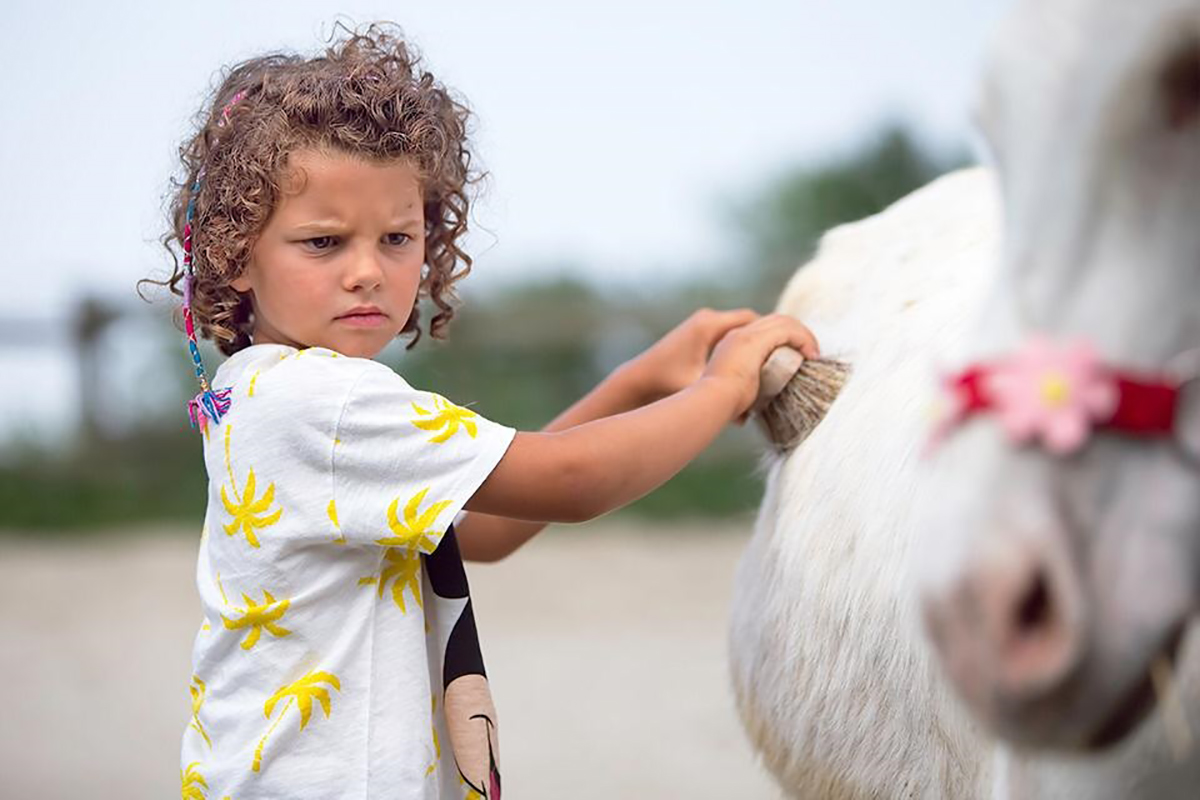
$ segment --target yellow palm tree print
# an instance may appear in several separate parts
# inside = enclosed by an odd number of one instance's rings
[[[267,591],[263,588],[264,602],[256,605],[252,598],[244,593],[242,595],[246,605],[238,618],[232,620],[221,615],[226,628],[232,630],[250,628],[250,632],[241,645],[242,649],[249,650],[257,643],[264,628],[274,636],[281,637],[290,635],[291,631],[275,624],[284,615],[290,604],[290,600],[286,599],[278,601]]]
[[[198,714],[202,706],[206,692],[206,684],[197,676],[193,674],[189,691],[191,696],[192,710],[192,719],[190,723],[190,727],[200,733],[205,741],[211,749],[212,743],[210,738],[199,719]]]
[[[329,691],[318,684],[327,683],[340,692],[340,682],[334,674],[323,671],[312,671],[294,682],[283,686],[265,702],[264,714],[269,720],[277,703],[286,696],[287,700],[277,718],[257,746],[253,757],[252,768],[254,772],[260,771],[263,749],[268,738],[295,701],[301,713],[300,731],[304,729],[310,720],[312,711],[312,702],[315,697],[328,719],[331,714],[331,704]]]
[[[341,531],[337,511],[335,499],[331,499],[327,507],[327,515],[334,527],[338,532],[338,536],[334,539],[334,543],[344,545],[348,543],[345,536]],[[335,439],[335,445],[339,442]]]
[[[186,766],[186,771],[181,769],[181,800],[206,800],[207,783],[197,769],[200,762],[193,762]]]
[[[381,570],[380,575],[363,577],[358,582],[358,586],[378,584],[378,596],[382,599],[387,581],[395,579],[392,588],[392,596],[395,603],[403,612],[408,613],[403,595],[406,588],[410,591],[418,607],[423,607],[422,603],[419,576],[420,554],[412,548],[388,547],[384,553],[385,563]]]
[[[387,513],[389,528],[397,535],[376,540],[377,545],[399,546],[431,553],[436,549],[436,541],[432,537],[440,537],[442,531],[430,530],[437,517],[452,502],[448,500],[432,504],[425,511],[418,513],[418,509],[429,489],[427,487],[412,497],[405,505],[403,523],[397,516],[398,498],[394,499],[389,506]]]
[[[255,529],[265,528],[279,521],[283,509],[279,508],[267,516],[261,516],[273,505],[275,488],[273,483],[269,484],[262,497],[256,500],[256,478],[253,469],[249,469],[245,486],[239,495],[231,463],[230,448],[232,425],[226,422],[224,439],[225,461],[230,481],[228,494],[224,483],[221,488],[221,498],[226,510],[233,518],[232,522],[223,526],[227,535],[233,536],[241,529],[244,533],[248,543],[255,548],[260,546]],[[228,497],[231,492],[233,500]]]
[[[446,427],[445,431],[429,439],[433,443],[441,443],[451,438],[460,428],[464,429],[471,438],[476,438],[477,426],[471,419],[479,416],[474,412],[456,405],[436,394],[432,394],[434,412],[418,406],[415,402],[411,403],[417,413],[430,419],[411,420],[414,426],[425,431],[434,431]]]
[[[441,752],[439,740],[436,727],[436,718],[431,724],[432,741],[434,748],[434,761],[427,767],[426,776],[433,774],[441,757]],[[431,698],[431,714],[436,715],[437,698],[435,694]]]

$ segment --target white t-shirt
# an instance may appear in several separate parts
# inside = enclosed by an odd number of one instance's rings
[[[214,388],[232,387],[230,412],[201,438],[210,487],[196,573],[205,618],[193,648],[192,714],[182,742],[181,777],[184,798],[432,798],[495,797],[495,726],[457,548],[446,530],[507,450],[516,431],[412,386],[385,365],[319,348],[297,349],[262,343],[237,352],[220,366],[212,382]],[[466,706],[483,736],[455,721]],[[445,687],[465,673],[479,673],[458,682],[457,697]],[[467,653],[467,667],[448,657],[447,652]],[[451,695],[450,724],[442,709]],[[445,567],[438,578],[435,559]]]

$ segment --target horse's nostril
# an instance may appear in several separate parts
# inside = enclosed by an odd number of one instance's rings
[[[1009,572],[1008,593],[1001,582],[997,592],[996,620],[999,624],[993,641],[998,683],[1010,698],[1028,700],[1047,691],[1067,677],[1079,653],[1081,631],[1069,610],[1072,604],[1069,579],[1042,554],[1030,550],[1022,568]]]
[[[1018,602],[1016,618],[1016,626],[1018,634],[1033,634],[1050,623],[1052,616],[1051,600],[1045,573],[1039,569],[1035,573],[1031,582]]]

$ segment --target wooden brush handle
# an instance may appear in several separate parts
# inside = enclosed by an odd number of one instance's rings
[[[757,412],[767,405],[783,390],[796,374],[805,361],[804,355],[787,345],[775,349],[764,363],[760,373],[760,382],[757,398],[751,410]]]

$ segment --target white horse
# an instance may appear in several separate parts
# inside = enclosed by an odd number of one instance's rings
[[[1137,106],[1138,78],[1153,64],[1169,63],[1179,44],[1157,33],[1185,20],[1194,3],[1151,1],[1128,9],[1157,19],[1118,25],[1124,7],[1115,0],[1044,0],[1021,7],[1002,39],[982,104],[1002,180],[982,168],[944,177],[873,218],[828,233],[815,260],[796,274],[777,306],[814,326],[827,353],[843,355],[855,371],[829,414],[797,452],[771,465],[754,537],[738,569],[731,629],[732,679],[746,729],[779,783],[795,797],[984,797],[991,791],[1015,797],[1192,797],[1200,783],[1200,761],[1175,761],[1161,720],[1153,716],[1136,734],[1101,757],[1003,755],[945,688],[916,622],[911,557],[937,547],[926,534],[917,507],[950,498],[922,459],[932,426],[929,411],[936,386],[934,367],[960,364],[975,326],[1001,301],[992,290],[1014,257],[1070,248],[1063,230],[1091,207],[1089,195],[1065,185],[1067,177],[1105,171],[1087,160],[1107,156],[1114,144],[1140,132],[1079,111],[1103,104],[1101,85],[1126,87],[1123,107]],[[1057,204],[1029,209],[1038,179],[1063,178]],[[1011,110],[1018,101],[1046,119],[1041,128]],[[1178,188],[1153,202],[1184,202],[1188,197],[1181,174]],[[1200,653],[1185,654],[1185,674],[1200,675]],[[1110,53],[1104,71],[1083,56],[1093,51]],[[969,446],[966,433],[945,448]],[[990,492],[1009,488],[977,481]],[[1195,280],[1200,278],[1200,258],[1193,258]],[[1095,288],[1077,300],[1095,302]]]

